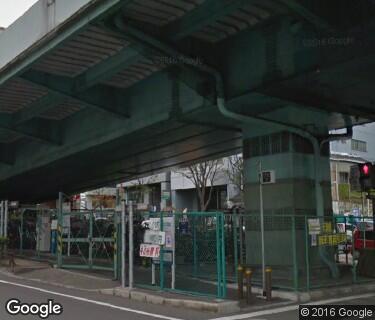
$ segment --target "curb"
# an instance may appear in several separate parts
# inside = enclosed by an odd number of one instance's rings
[[[98,290],[99,293],[107,295],[111,295],[115,296],[122,297],[132,300],[151,304],[160,305],[166,305],[174,307],[181,307],[201,311],[222,314],[236,313],[241,311],[238,301],[231,301],[217,300],[214,302],[201,301],[197,300],[185,299],[168,298],[143,292],[141,291],[118,288],[112,289],[104,289]]]
[[[334,287],[317,290],[312,290],[308,292],[295,292],[276,290],[272,290],[272,296],[291,301],[296,302],[305,303],[328,298],[334,298],[334,297],[347,295],[374,292],[375,290],[375,282],[368,284],[361,284],[345,286]],[[262,289],[258,288],[253,288],[253,291],[259,293],[257,294],[262,294]]]

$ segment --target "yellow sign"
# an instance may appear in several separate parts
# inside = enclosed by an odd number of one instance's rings
[[[321,246],[333,246],[341,244],[346,242],[347,240],[346,234],[345,233],[341,233],[339,234],[323,235],[319,235],[318,238],[318,245]]]
[[[323,232],[329,234],[331,234],[333,231],[332,226],[332,222],[325,222],[323,225]]]

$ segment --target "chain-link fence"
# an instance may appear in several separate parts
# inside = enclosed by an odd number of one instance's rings
[[[62,213],[61,220],[57,230],[58,244],[58,263],[60,267],[110,271],[117,275],[117,253],[116,246],[117,242],[116,238],[118,222],[117,212],[110,210],[89,210],[87,211],[77,211]]]
[[[56,211],[54,210],[31,207],[29,208],[9,208],[9,216],[7,225],[8,249],[15,254],[27,257],[31,257],[34,259],[45,259],[51,252],[51,222],[56,215]]]
[[[193,212],[195,213],[158,213],[146,214],[134,218],[134,255],[135,259],[134,274],[134,282],[136,286],[152,286],[159,289],[206,295],[213,295],[219,297],[225,297],[226,285],[224,255],[225,257],[223,223],[223,213]],[[165,242],[160,247],[160,251],[153,258],[154,251],[149,251],[149,257],[143,257],[145,250],[153,250],[155,244],[149,237],[156,232],[165,232]]]
[[[240,264],[253,270],[253,283],[262,286],[262,265],[272,268],[272,279],[274,288],[296,290],[307,290],[335,285],[356,283],[362,281],[375,280],[367,269],[369,259],[365,257],[365,251],[374,250],[374,242],[373,219],[361,217],[327,216],[323,217],[295,215],[265,215],[263,233],[261,217],[257,214],[233,214],[225,216],[226,251],[228,279],[234,282],[237,280],[237,266]]]

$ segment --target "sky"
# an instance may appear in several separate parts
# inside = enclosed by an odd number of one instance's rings
[[[7,27],[25,12],[35,3],[39,0],[0,0],[0,27]]]

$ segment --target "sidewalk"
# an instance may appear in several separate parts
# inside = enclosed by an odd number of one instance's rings
[[[109,276],[87,272],[73,271],[53,268],[49,263],[17,258],[15,260],[16,265],[13,273],[9,268],[8,260],[3,260],[0,266],[0,271],[17,278],[31,280],[43,283],[46,283],[62,287],[86,290],[96,290],[112,288],[119,286],[119,282],[112,280]]]
[[[347,295],[353,293],[360,293],[371,292],[375,290],[375,284],[371,283],[366,285],[356,285],[318,290],[298,293],[278,290],[273,290],[273,298],[270,303],[259,297],[260,291],[254,286],[250,304],[246,304],[244,301],[238,302],[234,296],[231,300],[220,300],[219,299],[160,291],[155,286],[155,290],[150,290],[121,288],[119,281],[112,279],[112,273],[84,270],[69,270],[53,268],[48,262],[39,262],[31,260],[15,258],[16,266],[13,273],[9,270],[8,261],[4,260],[0,262],[0,273],[19,279],[29,280],[65,288],[96,292],[107,295],[111,295],[151,304],[164,305],[217,313],[221,314],[236,313],[242,311],[256,311],[296,303],[302,303],[319,299]],[[235,291],[235,285],[228,285],[231,291]]]
[[[14,278],[34,281],[66,288],[97,292],[107,295],[112,295],[147,303],[162,305],[166,305],[216,313],[221,314],[235,313],[240,311],[244,307],[253,310],[265,309],[277,305],[289,303],[290,301],[277,298],[270,302],[258,298],[254,295],[251,300],[251,304],[247,305],[234,300],[220,300],[212,298],[174,293],[155,290],[150,290],[121,288],[119,281],[113,280],[111,273],[96,272],[85,270],[67,270],[54,268],[47,262],[39,262],[31,260],[15,258],[16,266],[13,273],[9,270],[8,261],[3,260],[0,266],[0,272],[6,275]]]

